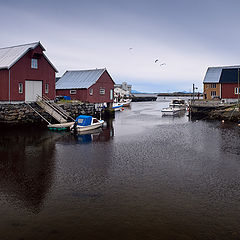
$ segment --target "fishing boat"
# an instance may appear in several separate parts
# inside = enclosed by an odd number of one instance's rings
[[[122,103],[113,103],[112,109],[116,111],[122,111],[123,105]]]
[[[129,107],[132,101],[132,99],[124,99],[120,102],[123,106],[124,107]]]
[[[173,107],[174,109],[178,109],[177,108],[183,111],[184,110],[185,112],[187,104],[186,103],[184,99],[173,99],[169,106],[169,107]]]
[[[78,132],[88,131],[102,127],[102,126],[104,122],[103,120],[98,120],[98,119],[91,116],[81,115],[79,115],[76,119],[74,123],[70,128],[70,130],[74,131],[74,130]]]
[[[186,104],[185,100],[181,99],[173,99],[171,103],[170,102],[169,107],[165,108],[164,107],[161,111],[163,116],[165,115],[172,116],[180,114],[180,113],[185,111],[186,109]]]

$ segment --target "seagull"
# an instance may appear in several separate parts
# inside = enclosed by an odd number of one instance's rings
[[[166,65],[166,63],[162,63],[162,64],[159,65],[161,66]]]
[[[155,62],[156,63],[160,60],[156,59]]]
[[[134,48],[130,47],[129,50],[132,50]]]

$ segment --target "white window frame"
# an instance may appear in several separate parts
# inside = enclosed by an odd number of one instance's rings
[[[78,92],[75,90],[70,90],[70,94],[74,95],[75,94]]]
[[[100,96],[101,95],[105,95],[105,88],[103,88],[101,87],[99,91]]]
[[[38,69],[38,59],[32,58],[31,61],[31,68],[34,69]]]
[[[90,88],[89,91],[89,95],[93,95],[93,88]]]
[[[210,88],[216,88],[216,83],[212,83],[211,85],[210,83]]]
[[[49,92],[49,84],[47,82],[45,85],[45,93],[48,94]]]
[[[240,87],[238,91],[238,87],[235,87],[234,93],[237,94],[238,94],[238,93],[240,89]]]
[[[217,91],[211,91],[211,97],[215,97],[217,95],[216,92]]]
[[[114,100],[113,99],[114,92],[113,89],[110,89],[110,100]]]
[[[23,92],[23,83],[19,83],[19,93],[22,94]]]

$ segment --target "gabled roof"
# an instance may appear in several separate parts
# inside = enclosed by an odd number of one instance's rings
[[[218,82],[223,83],[236,83],[234,84],[238,83],[238,69],[236,68],[232,69],[223,69],[222,72],[220,79],[220,81]]]
[[[9,69],[20,59],[30,50],[34,49],[38,46],[39,46],[45,51],[44,47],[42,46],[40,42],[37,42],[33,43],[15,46],[3,48],[0,48],[0,69]],[[43,55],[45,58],[54,69],[57,73],[57,69],[54,66],[49,60],[44,53]]]
[[[236,69],[240,68],[240,66],[223,66],[219,67],[209,67],[206,73],[203,83],[219,83],[220,81],[221,76],[223,68],[224,69]]]
[[[107,69],[95,69],[91,70],[87,70],[71,71],[66,71],[62,77],[56,82],[56,89],[79,89],[83,88],[86,89],[96,83],[101,76],[106,70]]]

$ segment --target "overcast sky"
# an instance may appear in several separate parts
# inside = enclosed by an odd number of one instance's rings
[[[67,70],[76,70],[106,67],[116,83],[126,81],[133,85],[133,89],[140,91],[153,92],[189,91],[194,83],[201,89],[204,76],[208,66],[240,65],[240,30],[239,26],[240,20],[240,1],[234,0],[203,0],[199,1],[189,0],[169,0],[165,1],[159,0],[114,0],[44,1],[6,1],[0,0],[0,16],[1,24],[0,47],[9,46],[40,41],[46,49],[46,54],[59,71],[58,76],[62,75]],[[162,62],[167,64],[159,66]]]

